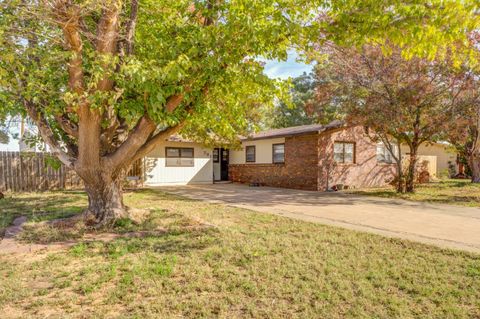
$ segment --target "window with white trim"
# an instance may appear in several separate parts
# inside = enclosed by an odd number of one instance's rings
[[[246,152],[246,162],[255,162],[256,160],[256,154],[255,156],[256,150],[254,145],[249,145],[251,146],[246,146],[245,150]]]
[[[194,167],[194,148],[184,148],[170,147],[166,147],[166,160],[165,165],[168,167]]]
[[[274,164],[283,164],[285,161],[285,152],[284,145],[283,143],[281,144],[273,144],[272,147],[272,154],[273,152],[272,160]]]

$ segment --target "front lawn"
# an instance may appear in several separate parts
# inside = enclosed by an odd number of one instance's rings
[[[80,242],[66,250],[20,255],[0,255],[0,307],[3,317],[72,317],[77,318],[104,317],[159,318],[184,317],[197,318],[202,317],[343,318],[347,317],[382,318],[467,318],[480,317],[480,255],[442,249],[415,243],[279,217],[226,206],[195,201],[151,190],[144,190],[126,194],[125,202],[130,206],[151,209],[151,214],[142,226],[136,226],[123,222],[118,224],[117,232],[162,228],[164,232],[139,238],[123,238],[108,242]],[[80,211],[86,200],[82,193],[57,192],[53,193],[19,195],[0,202],[1,219],[11,220],[14,215],[28,214],[32,221],[56,218],[63,213],[67,215]]]
[[[411,194],[398,194],[393,187],[379,188],[371,188],[352,190],[348,190],[349,193],[390,198],[397,198],[415,201],[448,204],[475,207],[480,207],[480,184],[471,183],[470,180],[457,180],[450,179],[419,185],[416,188],[415,193]]]

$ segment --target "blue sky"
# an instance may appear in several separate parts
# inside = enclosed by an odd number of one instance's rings
[[[295,77],[300,75],[305,72],[309,73],[312,69],[313,65],[308,65],[297,61],[298,57],[295,52],[291,51],[289,54],[287,61],[282,61],[266,60],[265,68],[265,72],[269,77],[274,78],[286,79],[290,77]],[[9,144],[0,144],[0,151],[19,151],[18,140],[11,138]],[[14,133],[18,133],[18,129],[13,128]]]
[[[289,77],[295,77],[300,75],[305,72],[308,73],[312,70],[313,66],[305,64],[306,63],[297,62],[298,57],[295,52],[289,52],[289,55],[287,61],[277,61],[267,60],[265,67],[265,72],[269,77],[273,78],[277,78],[286,79]]]
[[[1,144],[0,142],[0,151],[19,151],[19,147],[18,140],[11,137],[8,144]],[[18,134],[19,133],[19,129],[16,127],[14,127],[10,129],[10,132],[14,134]]]

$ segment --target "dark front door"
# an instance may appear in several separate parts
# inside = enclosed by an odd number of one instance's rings
[[[228,181],[228,172],[229,154],[229,150],[227,149],[221,148],[220,151],[220,160],[221,176],[221,180],[224,181]]]

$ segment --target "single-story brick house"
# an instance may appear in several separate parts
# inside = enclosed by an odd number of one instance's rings
[[[158,147],[145,158],[145,185],[191,184],[212,183],[218,181],[230,181],[244,183],[257,183],[261,185],[323,191],[339,184],[350,187],[360,187],[381,186],[390,182],[395,176],[395,167],[388,153],[384,147],[373,142],[365,135],[363,127],[347,127],[337,121],[326,125],[309,125],[264,131],[243,139],[241,149],[207,148],[199,144],[175,138],[170,139]]]
[[[346,127],[340,122],[336,121],[328,125],[310,125],[265,131],[252,136],[242,141],[243,149],[238,151],[232,151],[229,167],[229,176],[232,181],[245,183],[254,182],[264,185],[311,190],[325,191],[338,184],[348,187],[363,187],[382,186],[392,181],[395,175],[395,165],[385,148],[373,142],[365,135],[363,127]]]

